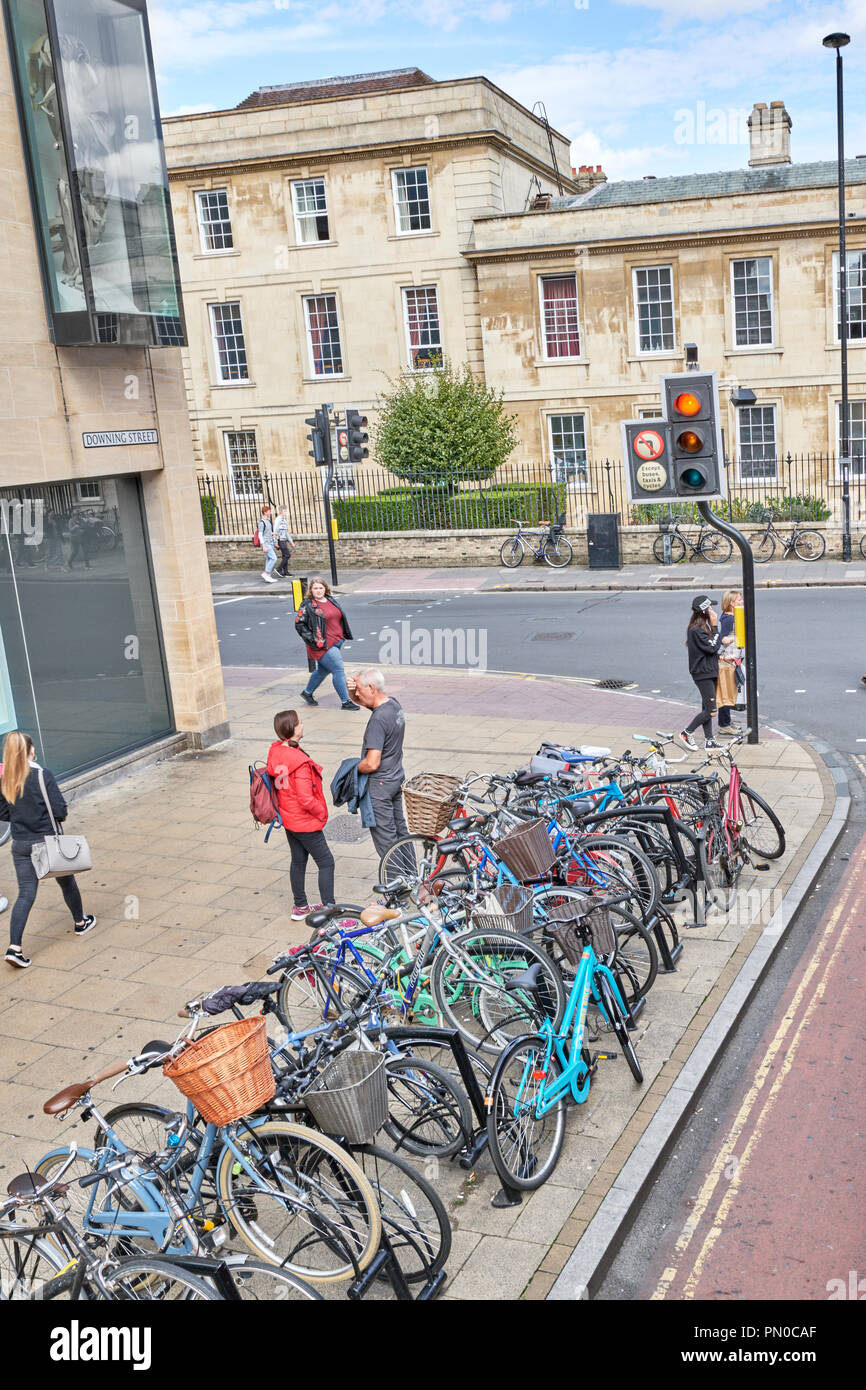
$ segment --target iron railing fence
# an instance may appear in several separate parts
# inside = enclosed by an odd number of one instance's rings
[[[576,531],[585,528],[589,513],[617,513],[622,524],[656,526],[671,514],[697,519],[695,503],[629,505],[621,459],[604,458],[564,466],[555,478],[546,467],[523,464],[506,464],[485,480],[462,475],[447,483],[412,483],[373,465],[337,472],[331,492],[331,507],[341,534],[409,530],[507,529],[518,518],[531,527],[565,513],[566,526]],[[760,463],[730,460],[727,468],[728,498],[714,507],[721,516],[734,522],[759,522],[768,510],[781,520],[842,522],[842,483],[835,455],[818,453],[790,454]],[[200,474],[198,480],[204,532],[212,536],[253,536],[264,502],[285,507],[292,535],[323,535],[325,527],[321,472],[262,472],[249,466],[229,474]],[[866,525],[866,457],[854,459],[849,481],[852,525]]]

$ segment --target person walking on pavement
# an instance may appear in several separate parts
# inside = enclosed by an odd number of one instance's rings
[[[291,854],[290,879],[294,901],[292,920],[301,920],[318,907],[331,907],[334,903],[334,858],[324,833],[328,813],[322,786],[322,768],[299,746],[305,727],[295,710],[278,712],[274,719],[274,730],[277,737],[268,752],[267,771],[274,781],[280,818],[285,831]],[[321,901],[311,907],[307,901],[305,878],[308,861],[311,856],[318,867],[318,889]]]
[[[80,556],[85,569],[90,569],[90,558],[89,535],[83,519],[77,512],[73,511],[70,516],[68,531],[71,547],[66,567],[71,571],[73,567],[73,561]]]
[[[266,504],[261,507],[261,517],[257,528],[260,545],[266,561],[262,577],[265,582],[272,583],[277,582],[272,573],[277,563],[277,556],[274,541],[274,533],[271,516],[271,507]]]
[[[360,672],[351,683],[351,693],[358,703],[371,711],[362,741],[362,756],[357,768],[358,774],[368,774],[368,790],[376,824],[369,829],[379,857],[399,839],[409,834],[405,818],[401,790],[405,777],[402,758],[405,727],[404,711],[398,701],[386,693],[384,676],[378,668],[369,668]],[[406,864],[407,871],[415,868],[414,854],[410,854],[413,862]]]
[[[692,611],[686,634],[689,670],[701,696],[702,709],[679,735],[680,740],[690,752],[698,749],[691,735],[699,726],[703,726],[706,747],[711,749],[721,747],[712,737],[712,719],[716,706],[716,688],[719,666],[718,653],[722,644],[714,601],[702,593],[692,601]]]
[[[349,697],[341,648],[345,640],[352,640],[352,633],[342,607],[332,595],[328,584],[321,577],[314,577],[308,583],[306,595],[296,615],[295,629],[306,645],[308,657],[319,664],[310,674],[306,687],[299,693],[307,705],[316,706],[319,702],[313,698],[315,690],[330,675],[344,711],[356,711],[359,707]]]
[[[741,725],[732,719],[732,710],[736,708],[738,700],[736,666],[740,655],[734,632],[734,609],[743,604],[740,590],[730,589],[723,594],[719,622],[719,630],[722,645],[719,654],[719,670],[716,695],[718,714],[718,735],[735,736],[741,731]]]
[[[285,505],[278,508],[276,520],[274,524],[274,537],[281,553],[281,561],[274,573],[281,578],[288,578],[288,567],[294,547],[294,542],[289,532]]]
[[[10,918],[10,944],[5,957],[6,962],[19,968],[27,968],[32,962],[21,950],[23,933],[36,896],[39,881],[31,858],[32,847],[55,830],[41,790],[39,774],[42,770],[47,796],[56,821],[61,822],[67,817],[67,805],[51,772],[40,768],[34,757],[34,746],[30,737],[17,730],[6,734],[3,749],[3,763],[0,781],[0,822],[11,822],[12,858],[18,882],[18,895]],[[96,925],[96,917],[84,913],[79,889],[74,876],[66,875],[56,879],[73,919],[75,936],[83,936]]]

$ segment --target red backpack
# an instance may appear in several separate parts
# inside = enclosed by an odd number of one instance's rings
[[[261,548],[261,541],[260,534],[258,528],[257,528],[252,537],[252,543],[254,547]]]
[[[277,799],[272,780],[265,768],[255,763],[249,766],[250,786],[250,810],[257,828],[268,826],[264,839],[266,844],[273,829],[281,824]]]

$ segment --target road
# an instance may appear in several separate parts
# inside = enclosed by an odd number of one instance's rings
[[[695,702],[695,688],[688,675],[684,637],[689,611],[689,596],[672,592],[591,594],[565,593],[445,594],[420,598],[348,596],[345,605],[356,640],[344,649],[347,662],[387,663],[414,661],[412,656],[429,659],[423,633],[430,632],[429,653],[435,656],[435,629],[462,632],[465,645],[463,664],[478,665],[482,656],[488,669],[635,682],[634,690]],[[866,671],[862,591],[858,588],[759,591],[757,598],[759,691],[761,719],[815,732],[845,753],[866,755],[866,692],[859,680]],[[281,593],[217,600],[216,612],[223,664],[280,666],[297,661],[300,651],[290,604]],[[456,644],[446,639],[440,654],[447,657]]]

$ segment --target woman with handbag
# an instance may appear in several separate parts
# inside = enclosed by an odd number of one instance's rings
[[[357,711],[359,707],[349,697],[341,648],[346,640],[352,641],[351,629],[341,606],[331,593],[329,585],[320,576],[309,580],[306,594],[297,612],[295,627],[298,634],[305,643],[308,657],[318,663],[300,694],[307,705],[315,706],[319,703],[314,697],[314,691],[330,674],[343,711]]]
[[[743,600],[740,590],[730,589],[723,593],[719,623],[722,647],[719,653],[719,670],[716,695],[718,714],[718,734],[728,736],[737,736],[741,731],[741,725],[732,719],[732,710],[736,709],[738,700],[737,666],[741,653],[736,645],[734,611],[735,607],[742,606]]]
[[[57,833],[57,824],[67,817],[67,806],[53,774],[39,766],[34,757],[34,746],[30,737],[18,731],[12,731],[6,735],[3,748],[2,776],[0,780],[0,822],[11,823],[12,855],[19,891],[10,919],[10,944],[5,957],[6,962],[19,968],[30,967],[31,961],[21,950],[23,934],[37,891],[39,878],[32,856],[34,846],[42,847],[45,840]],[[80,893],[74,875],[57,875],[57,881],[73,918],[75,935],[82,936],[96,925],[96,917],[84,913]]]
[[[304,732],[303,724],[295,710],[278,712],[274,719],[275,740],[268,753],[267,770],[274,783],[281,823],[285,831],[291,854],[290,879],[294,902],[291,920],[300,921],[318,906],[331,907],[334,903],[334,859],[324,833],[328,813],[322,786],[322,769],[299,745]],[[318,886],[321,902],[312,907],[308,904],[305,886],[306,869],[311,856],[318,868]]]

